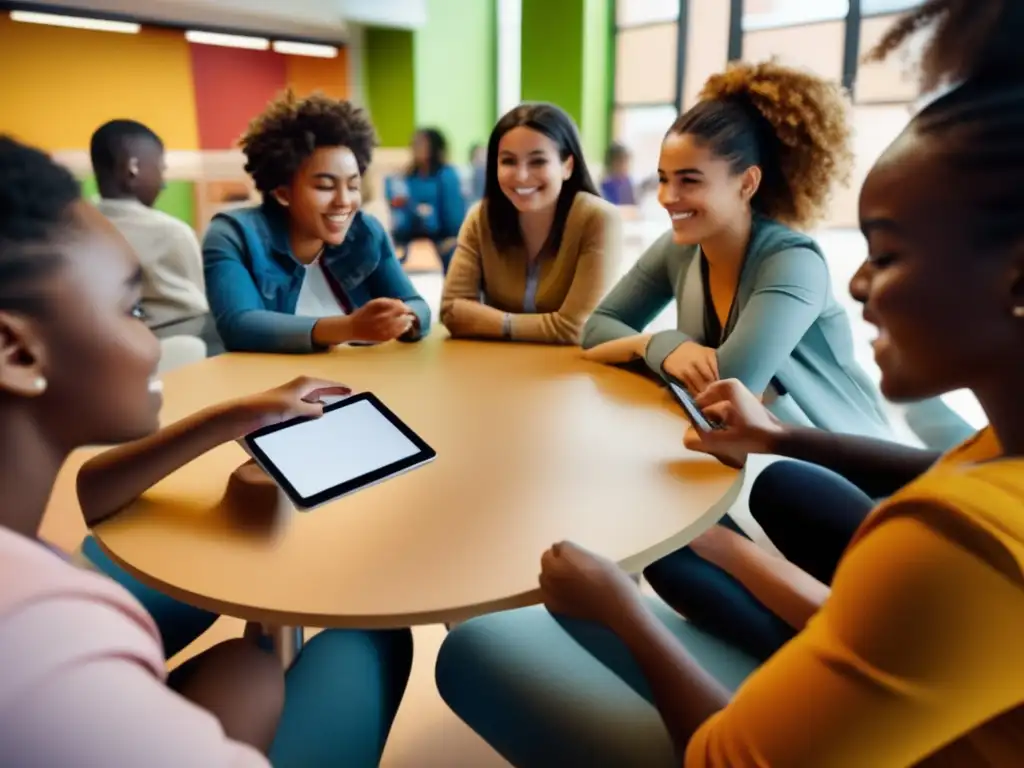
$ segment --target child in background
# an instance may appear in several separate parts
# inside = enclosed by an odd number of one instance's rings
[[[107,122],[92,135],[89,154],[101,197],[97,208],[120,232],[133,248],[143,268],[143,280],[141,309],[146,323],[160,339],[178,335],[197,336],[206,343],[208,355],[224,351],[209,311],[205,291],[202,258],[196,234],[188,224],[153,207],[165,184],[165,150],[161,138],[148,127],[135,121],[119,119]]]
[[[605,175],[601,183],[601,191],[604,198],[616,205],[623,206],[631,206],[636,204],[636,197],[633,183],[630,176],[631,154],[625,146],[619,143],[612,143],[607,150],[605,157]]]

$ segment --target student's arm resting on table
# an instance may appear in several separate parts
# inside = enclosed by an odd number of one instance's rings
[[[1024,601],[1018,581],[1001,572],[978,550],[999,550],[999,544],[981,542],[988,536],[953,513],[930,502],[909,502],[886,511],[887,517],[852,546],[836,574],[830,599],[808,627],[747,680],[730,704],[704,725],[689,742],[685,765],[689,768],[716,768],[751,765],[854,767],[915,764],[951,741],[1020,703],[1020,680],[1014,652],[1024,631]]]
[[[300,377],[279,387],[208,407],[144,438],[112,448],[88,460],[81,468],[77,480],[77,491],[86,524],[91,527],[122,510],[165,477],[220,444],[236,439],[261,426],[298,416],[315,417],[323,413],[321,406],[314,401],[325,395],[347,395],[350,391],[348,387],[332,382]]]
[[[513,340],[574,345],[579,344],[583,328],[590,314],[598,304],[621,257],[622,245],[621,216],[613,207],[594,209],[584,227],[576,268],[570,287],[562,304],[556,312],[525,314],[513,314],[511,318],[511,336]]]
[[[429,334],[431,325],[431,314],[428,304],[416,290],[395,254],[393,245],[382,224],[372,216],[365,214],[367,222],[371,228],[379,250],[379,264],[367,279],[367,285],[373,298],[392,298],[401,301],[408,306],[416,318],[416,322],[411,330],[403,336],[398,341],[418,341]]]
[[[637,262],[598,305],[583,328],[582,345],[584,349],[589,349],[604,343],[640,334],[674,298],[674,288],[667,272],[668,251],[672,241],[670,232],[660,238],[642,254]],[[689,339],[688,335],[675,331],[664,332],[680,340],[673,347]],[[651,344],[664,334],[654,334]]]
[[[199,411],[145,438],[112,448],[88,460],[82,467],[77,478],[77,490],[86,525],[92,527],[120,511],[169,474],[215,447],[239,436],[240,419],[230,404],[219,404]]]
[[[251,274],[243,261],[244,244],[241,234],[227,218],[214,218],[204,238],[203,245],[204,272],[209,303],[220,336],[229,351],[299,353],[314,352],[317,348],[313,340],[313,331],[318,319],[265,310],[262,298]]]
[[[20,765],[146,766],[157,768],[199,765],[223,768],[269,768],[269,761],[253,747],[228,739],[216,717],[167,688],[152,666],[163,663],[158,642],[117,606],[97,599],[62,597],[36,601],[7,616],[0,623],[0,639],[5,650],[5,663],[17,678],[7,690],[19,690],[16,702],[0,695],[0,741],[4,746],[5,761]]]

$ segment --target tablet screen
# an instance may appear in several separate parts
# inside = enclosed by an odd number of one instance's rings
[[[254,433],[247,438],[261,464],[297,501],[318,503],[325,500],[321,496],[333,497],[378,480],[433,457],[433,452],[371,394],[364,393],[328,406],[321,418],[291,422]]]

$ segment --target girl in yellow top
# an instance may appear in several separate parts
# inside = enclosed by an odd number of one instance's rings
[[[547,609],[525,609],[466,622],[449,635],[438,659],[438,688],[452,707],[515,765],[671,765],[731,768],[755,767],[1019,766],[1024,749],[1024,531],[1024,218],[1024,48],[1024,5],[1013,0],[932,0],[910,15],[882,45],[887,52],[925,22],[940,21],[924,62],[927,81],[962,83],[923,111],[877,163],[861,192],[860,215],[870,254],[850,285],[879,334],[873,349],[890,399],[919,399],[969,387],[984,407],[992,426],[949,454],[875,510],[858,530],[829,587],[721,528],[701,540],[702,554],[735,575],[800,633],[743,682],[752,665],[661,607],[651,607],[616,564],[569,543],[557,544],[542,557],[540,586]],[[782,426],[736,381],[713,384],[697,401],[710,417],[724,422],[724,430],[687,436],[688,445],[737,461],[786,441],[832,453],[866,454],[887,444]]]
[[[621,223],[615,206],[600,197],[584,160],[577,128],[566,112],[551,104],[522,104],[502,117],[489,139],[484,200],[468,213],[459,235],[458,244],[445,280],[440,318],[453,337],[491,338],[557,344],[578,344],[583,325],[613,280],[621,249]]]

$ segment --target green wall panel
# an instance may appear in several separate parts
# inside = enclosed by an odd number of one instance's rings
[[[522,0],[521,88],[522,100],[551,102],[563,108],[579,123],[583,120],[583,16],[586,0]]]
[[[185,222],[191,226],[195,227],[195,198],[194,183],[186,181],[169,181],[153,207],[165,212]]]
[[[364,37],[364,80],[367,104],[382,146],[393,147],[407,145],[415,126],[415,84],[417,79],[414,61],[413,31],[368,27]]]
[[[451,162],[462,165],[468,162],[469,148],[476,142],[485,143],[496,119],[497,83],[496,60],[496,0],[428,0],[428,23],[414,34],[415,96],[415,120],[418,127],[437,127],[448,137]]]
[[[588,162],[594,175],[598,177],[599,165],[608,141],[609,130],[611,58],[613,54],[612,23],[614,9],[612,0],[522,0],[521,84],[523,101],[551,101],[566,110],[579,125]]]
[[[612,0],[587,0],[585,10],[582,120],[581,125],[585,152],[595,178],[600,176],[598,164],[602,159],[609,140],[609,115],[612,108],[609,85],[609,61],[613,52]]]

